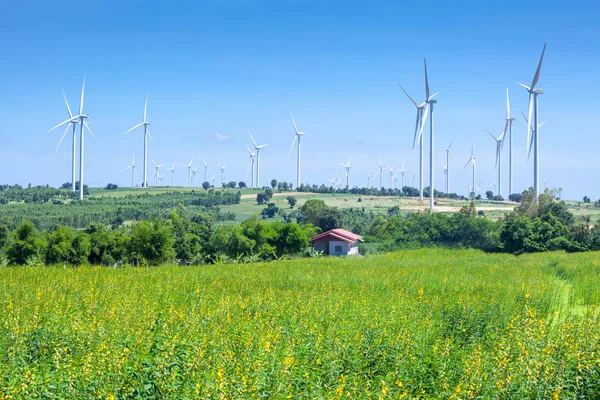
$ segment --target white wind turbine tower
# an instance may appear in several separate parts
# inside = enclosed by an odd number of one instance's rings
[[[434,138],[434,106],[437,102],[437,100],[433,100],[433,98],[437,93],[431,96],[428,81],[428,77],[427,73],[426,60],[424,60],[425,79],[426,93],[426,105],[424,114],[423,119],[423,124],[426,120],[429,111],[431,113],[430,122],[430,191],[430,210],[433,210],[434,206]],[[423,129],[423,125],[421,125],[421,130]]]
[[[445,183],[446,189],[446,193],[450,193],[450,186],[449,169],[449,165],[450,165],[449,161],[452,156],[453,159],[453,156],[451,152],[451,147],[455,139],[456,135],[455,135],[452,140],[450,144],[447,149],[443,149],[440,151],[445,151],[447,157],[445,169],[445,177],[446,181]]]
[[[155,171],[153,175],[153,176],[155,179],[155,186],[158,186],[159,182],[159,168],[161,168],[164,164],[157,165],[154,160],[152,160],[153,166],[154,164]]]
[[[174,182],[174,177],[175,165],[175,161],[170,169],[169,167],[170,172],[171,170],[172,176],[172,184],[171,186],[175,187]]]
[[[512,152],[513,154],[512,147],[512,124],[515,118],[510,116],[510,112],[509,93],[508,88],[506,88],[507,104],[507,112],[505,125],[504,130],[505,135],[508,131],[509,145],[509,195],[513,194],[513,169]]]
[[[351,156],[347,164],[344,164],[340,162],[339,164],[344,167],[346,171],[346,175],[345,176],[347,181],[346,183],[346,187],[349,188],[349,178],[351,166],[350,165],[352,157]]]
[[[207,169],[211,168],[207,165],[207,164],[203,156],[204,172],[204,182],[208,182],[207,177]]]
[[[501,153],[503,146],[504,135],[505,133],[504,132],[497,138],[493,135],[486,129],[486,131],[496,142],[496,159],[495,166],[498,171],[498,176],[497,180],[498,184],[498,192],[495,194],[501,195]]]
[[[471,155],[469,159],[465,165],[464,170],[471,162],[472,164],[472,182],[473,194],[476,186],[475,183],[476,161],[475,163],[476,158],[474,155],[474,139],[473,141]]]
[[[383,182],[382,184],[383,175],[383,171],[385,168],[382,164],[380,158],[378,154],[378,170],[375,175],[375,177],[378,173],[380,177],[380,184],[378,189],[384,188],[383,187]]]
[[[493,187],[494,193],[496,195],[498,195],[498,192],[497,194],[496,189],[498,185],[494,179],[493,182],[490,186],[491,187]]]
[[[254,160],[256,156],[256,150],[252,151],[251,151],[249,147],[245,144],[245,145],[250,157],[251,177],[251,186],[253,189],[255,185],[254,184]],[[247,176],[247,171],[246,174]]]
[[[218,163],[218,164],[221,170],[221,180],[222,186],[225,182],[224,177],[224,173],[226,166],[226,164],[222,166],[221,166],[219,162]]]
[[[135,187],[135,152],[133,155],[132,164],[124,169],[123,169],[122,173],[123,172],[131,168],[132,170],[132,188]]]
[[[212,184],[213,188],[214,187],[214,183],[216,175],[216,174],[211,178]]]
[[[544,93],[543,89],[536,89],[535,87],[538,81],[546,46],[545,42],[537,69],[530,87],[518,82],[516,83],[528,90],[529,96],[529,116],[528,121],[532,121],[532,123],[528,123],[528,144],[531,148],[530,142],[533,144],[534,150],[534,187],[536,202],[539,200],[539,156],[538,115],[538,95]],[[530,134],[532,136],[530,141]],[[532,118],[532,112],[533,114],[533,121]]]
[[[388,166],[389,175],[390,183],[390,188],[393,188],[393,178],[394,168],[393,166],[391,167]]]
[[[188,169],[188,187],[191,187],[192,179],[192,170],[191,172],[193,161],[194,161],[194,157],[193,156],[189,164],[180,165],[183,167],[187,167]]]
[[[143,139],[144,145],[143,171],[143,182],[142,187],[148,187],[147,182],[147,142],[148,136],[153,139],[150,133],[149,126],[151,123],[146,120],[147,112],[147,95],[146,97],[145,104],[144,108],[143,121],[130,129],[125,133],[125,135],[139,127],[144,126],[144,135]]]
[[[401,189],[403,189],[404,185],[404,180],[405,172],[404,168],[405,164],[405,161],[403,161],[402,167],[399,171],[401,175]]]
[[[81,96],[79,114],[70,118],[51,129],[52,130],[69,123],[72,123],[76,121],[80,124],[80,151],[79,180],[80,184],[79,193],[79,199],[83,201],[84,193],[84,128],[87,129],[91,136],[98,142],[88,125],[85,121],[90,115],[83,114],[85,83],[86,79],[84,75]]]
[[[369,188],[370,186],[370,181],[371,175],[369,174],[367,174],[367,186],[365,187]]]
[[[248,133],[251,139],[255,149],[256,153],[257,174],[257,188],[260,188],[260,157],[259,159],[261,149],[268,145],[269,144],[257,145],[256,143],[249,131],[248,132]]]
[[[75,192],[76,190],[76,134],[76,126],[79,122],[79,119],[74,119],[63,89],[63,96],[69,117],[71,120],[61,138],[57,146],[55,151],[59,151],[58,150],[64,138],[71,127],[72,127],[72,136],[73,134],[72,143],[72,178],[71,176],[72,184],[72,191]],[[58,127],[54,127],[47,132],[50,132]]]
[[[198,167],[192,169],[192,187],[196,187],[195,180],[196,172]]]
[[[290,148],[290,150],[288,154],[288,160],[290,156],[296,141],[297,139],[297,187],[301,186],[300,185],[300,170],[301,166],[300,161],[300,143],[301,137],[307,132],[304,132],[298,131],[293,115],[291,115],[294,127],[295,135],[294,139]]]

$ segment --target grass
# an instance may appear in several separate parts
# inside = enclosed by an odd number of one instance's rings
[[[368,257],[306,259],[246,265],[107,269],[103,268],[0,268],[0,398],[81,398],[320,398],[597,398],[600,394],[600,253],[567,254],[554,253],[514,256],[473,251],[417,250]]]

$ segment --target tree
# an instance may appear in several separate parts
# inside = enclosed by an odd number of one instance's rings
[[[45,246],[45,242],[32,222],[26,221],[19,226],[12,234],[12,242],[7,246],[6,253],[9,265],[23,265],[41,259]]]
[[[318,211],[314,225],[319,227],[323,232],[326,231],[337,228],[340,228],[342,224],[342,215],[340,211],[336,208],[332,207],[326,207]]]
[[[277,186],[277,182],[278,183],[276,179],[272,179],[271,182],[271,186],[274,190]]]
[[[492,200],[494,198],[494,194],[493,191],[489,190],[487,191],[486,192],[486,197],[488,200]]]
[[[202,183],[202,187],[204,190],[208,190],[211,186],[209,182],[206,181]]]
[[[276,203],[269,203],[265,209],[264,208],[261,214],[264,215],[269,218],[272,218],[278,213],[279,209],[275,204]]]
[[[522,194],[519,193],[509,194],[509,200],[515,202],[520,202],[522,198]]]
[[[258,193],[256,198],[257,204],[261,205],[268,201],[267,196],[266,197],[265,193]]]
[[[247,186],[245,182],[241,181],[238,183],[238,187],[241,189],[246,188]]]
[[[297,203],[297,199],[293,196],[288,196],[287,199],[288,203],[292,209],[293,209],[296,203]]]
[[[225,186],[228,188],[232,188],[232,189],[236,187],[236,183],[235,181],[231,181]]]
[[[174,239],[170,227],[157,220],[153,222],[141,221],[132,225],[129,246],[130,252],[133,258],[138,260],[138,262],[146,262],[151,265],[155,265],[162,262],[166,262],[173,254],[173,249]]]
[[[118,185],[110,183],[108,183],[105,189],[108,190],[114,190],[118,189]],[[85,185],[84,186],[85,188]]]
[[[318,213],[323,209],[327,208],[327,206],[323,200],[319,199],[310,199],[303,204],[300,210],[304,218],[304,221],[312,224],[316,226],[316,221]]]
[[[583,202],[586,204],[590,203],[591,201],[591,200],[588,196],[584,196],[583,198]]]
[[[273,197],[273,193],[272,189],[268,188],[266,188],[264,193],[266,197],[267,201],[268,201]]]

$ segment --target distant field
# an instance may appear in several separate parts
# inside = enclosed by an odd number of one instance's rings
[[[327,205],[341,208],[362,207],[378,213],[386,213],[390,207],[397,206],[405,213],[424,210],[429,208],[428,198],[421,202],[416,198],[377,196],[363,196],[339,193],[331,194],[296,193],[279,193],[275,190],[275,194],[271,201],[283,208],[288,208],[286,197],[292,194],[298,201],[296,208],[300,207],[309,199],[317,198],[325,201]],[[238,222],[243,221],[254,215],[260,214],[264,206],[258,205],[255,200],[255,195],[263,190],[255,189],[242,189],[242,201],[238,205],[222,206],[222,210],[234,212]],[[111,192],[100,188],[90,189],[90,196],[122,196],[146,193],[159,194],[171,191],[191,192],[192,190],[203,192],[203,188],[171,187],[150,188],[120,188]],[[517,204],[510,202],[492,202],[485,200],[475,201],[476,209],[484,211],[486,217],[495,220],[502,218],[506,213],[512,211]],[[589,217],[592,223],[600,222],[600,207],[594,207],[589,203],[586,208],[583,202],[567,201],[570,210],[577,217]],[[438,199],[436,209],[440,212],[456,212],[469,201]],[[240,189],[216,189],[236,192]],[[361,202],[357,201],[361,197]]]
[[[533,254],[519,257],[475,251],[419,250],[366,257],[305,259],[262,264],[113,269],[109,268],[0,268],[0,398],[288,398],[590,398],[599,398],[600,382],[600,253],[563,254],[559,253]]]

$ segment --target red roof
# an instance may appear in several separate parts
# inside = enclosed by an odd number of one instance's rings
[[[333,239],[341,240],[347,242],[362,241],[362,236],[354,234],[354,233],[347,231],[343,229],[333,229],[328,231],[327,231],[313,237],[312,236],[312,241],[322,239],[326,237],[330,237]]]

